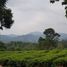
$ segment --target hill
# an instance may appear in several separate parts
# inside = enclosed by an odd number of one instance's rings
[[[34,43],[38,42],[39,37],[43,36],[44,35],[40,32],[34,32],[24,35],[19,35],[21,36],[15,35],[0,35],[0,41],[6,42],[15,41],[30,42]],[[61,37],[60,36],[61,41],[62,39],[67,40],[67,34],[63,33],[60,33]]]
[[[15,41],[16,41],[29,42],[33,42],[31,43],[37,42],[40,36],[42,36],[42,33],[38,32],[34,32],[24,35],[19,35],[21,36],[17,35],[1,35],[0,37],[0,41],[6,42]]]
[[[67,34],[63,33],[60,33],[61,37],[60,38],[64,40],[67,40]]]

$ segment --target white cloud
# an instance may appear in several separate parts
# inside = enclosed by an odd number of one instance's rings
[[[25,34],[31,32],[38,31],[42,31],[47,28],[52,27],[53,28],[58,32],[63,32],[67,33],[67,29],[66,31],[67,25],[67,20],[64,15],[64,7],[60,5],[62,4],[59,2],[58,2],[54,4],[50,4],[49,1],[50,0],[9,0],[7,4],[8,7],[11,8],[14,16],[13,19],[14,17],[15,22],[11,29],[9,30],[5,30],[0,32],[3,34],[20,34],[18,35],[23,34]]]

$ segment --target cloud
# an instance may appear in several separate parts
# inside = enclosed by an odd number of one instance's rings
[[[16,34],[20,35],[25,34],[31,32],[38,31],[42,31],[47,28],[52,27],[53,28],[58,32],[63,32],[67,33],[67,29],[66,31],[67,25],[66,27],[67,23],[66,24],[67,21],[64,15],[65,11],[64,13],[64,7],[60,5],[62,4],[59,2],[58,2],[54,4],[50,4],[49,0],[8,0],[7,7],[11,8],[14,16],[13,18],[15,21],[15,22],[11,29],[9,30],[5,30],[0,32],[3,34]]]

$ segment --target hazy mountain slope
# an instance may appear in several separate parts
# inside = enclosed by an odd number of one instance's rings
[[[62,36],[59,38],[66,40],[67,40],[67,34],[63,33],[59,34]]]
[[[39,38],[42,34],[43,33],[37,32],[32,32],[32,33],[24,35],[19,36],[15,35],[11,36],[13,35],[1,35],[0,37],[0,41],[1,41],[5,42],[16,41],[29,42],[37,42]]]
[[[37,42],[39,38],[39,37],[43,35],[41,32],[34,32],[24,35],[19,36],[15,35],[0,35],[0,41],[6,42],[15,41],[30,42]],[[59,38],[62,39],[67,40],[67,34],[63,33],[60,33],[61,37]]]

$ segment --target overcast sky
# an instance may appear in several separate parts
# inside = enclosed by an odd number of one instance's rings
[[[1,34],[14,34],[21,35],[26,34],[32,32],[41,31],[42,32],[47,28],[54,28],[56,31],[57,32],[67,33],[67,19],[65,17],[64,7],[62,6],[60,2],[56,2],[55,4],[50,4],[49,0],[8,0],[7,5],[7,7],[12,9],[13,14],[13,18],[15,22],[14,23],[12,27],[10,28],[12,29],[7,30],[9,29],[3,29],[5,30],[1,31]]]

